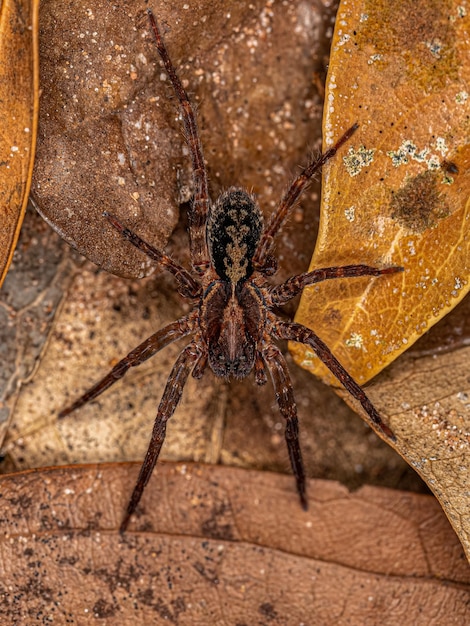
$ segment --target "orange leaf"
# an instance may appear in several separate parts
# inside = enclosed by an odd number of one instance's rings
[[[6,0],[0,6],[0,117],[2,125],[0,136],[0,286],[3,281],[11,261],[18,237],[28,199],[35,149],[38,107],[38,0],[26,0],[20,1]]]
[[[398,3],[371,3],[364,0],[354,0],[339,7],[328,75],[324,124],[326,146],[356,120],[361,127],[341,154],[325,168],[321,227],[310,268],[357,263],[381,266],[404,265],[405,273],[371,279],[366,278],[330,281],[304,291],[296,320],[314,329],[356,380],[364,384],[411,345],[462,299],[469,289],[470,131],[468,99],[470,79],[468,20],[458,2],[437,3],[406,1]],[[331,384],[338,384],[306,347],[296,345],[292,347],[297,362]]]

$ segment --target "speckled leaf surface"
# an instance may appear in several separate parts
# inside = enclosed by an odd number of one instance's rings
[[[470,329],[468,321],[470,317],[470,302],[468,297],[403,355],[376,378],[367,388],[368,395],[397,435],[395,448],[422,477],[438,499],[460,539],[470,560],[470,390],[468,374]],[[349,401],[342,392],[343,399]]]
[[[312,78],[323,68],[329,45],[325,45],[325,25],[335,13],[318,1],[281,3],[232,1],[225,7],[215,0],[206,0],[196,3],[135,0],[110,4],[107,0],[96,0],[92,6],[82,0],[69,5],[53,0],[41,2],[41,58],[42,94],[37,157],[32,188],[39,212],[74,247],[105,270],[128,277],[143,277],[154,270],[148,259],[121,238],[101,215],[107,209],[155,246],[164,247],[177,222],[181,203],[188,202],[192,194],[191,167],[175,96],[161,67],[144,10],[150,5],[162,27],[166,44],[177,70],[196,107],[213,198],[227,186],[240,185],[258,193],[263,210],[269,215],[299,162],[306,158],[320,131],[321,99]],[[312,187],[296,215],[296,223],[309,241],[314,219],[310,211],[319,188]],[[304,269],[311,254],[311,243],[299,269]]]
[[[327,83],[324,125],[326,146],[345,128],[357,121],[361,126],[341,155],[324,168],[323,203],[320,230],[310,268],[355,263],[404,266],[405,273],[384,278],[330,281],[305,291],[296,320],[314,329],[358,382],[362,385],[416,341],[428,329],[451,310],[469,291],[470,133],[470,59],[469,8],[467,2],[374,2],[355,0],[341,3],[337,18]],[[310,351],[300,346],[292,346],[296,362],[332,384],[338,384]]]
[[[38,615],[56,623],[127,625],[139,623],[189,625],[215,623],[225,626],[237,624],[269,624],[273,626],[367,623],[411,626],[464,625],[468,611],[470,570],[458,543],[436,502],[432,497],[368,487],[352,494],[336,483],[311,480],[312,507],[308,513],[293,505],[288,476],[198,465],[164,464],[152,479],[137,518],[124,536],[117,534],[120,517],[138,468],[127,465],[82,466],[29,472],[3,478],[1,485],[0,549],[4,572],[0,582],[0,615],[3,623],[33,623]]]
[[[39,87],[38,32],[38,0],[24,0],[17,2],[6,0],[0,4],[0,285],[2,284],[9,267],[17,241],[28,199],[35,150],[38,110]]]

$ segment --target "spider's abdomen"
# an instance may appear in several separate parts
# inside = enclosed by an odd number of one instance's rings
[[[252,260],[261,236],[263,225],[261,211],[254,197],[244,190],[239,188],[230,188],[219,197],[211,209],[207,225],[207,238],[212,264],[219,277],[223,280],[236,285],[250,277],[253,272]]]

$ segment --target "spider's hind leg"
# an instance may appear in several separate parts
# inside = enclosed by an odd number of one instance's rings
[[[148,16],[158,51],[179,103],[186,138],[192,161],[195,192],[191,211],[189,215],[190,219],[190,245],[192,265],[199,275],[209,266],[209,255],[206,237],[206,225],[210,203],[208,185],[208,178],[194,109],[173,64],[152,11],[147,9]]]
[[[324,164],[334,157],[339,149],[346,143],[359,127],[356,122],[337,140],[335,144],[318,157],[313,159],[291,183],[281,200],[276,210],[272,215],[265,229],[253,259],[256,266],[260,267],[264,266],[265,260],[273,248],[275,237],[288,218],[297,201],[305,190],[315,173],[321,169]]]
[[[300,447],[297,411],[293,389],[286,362],[280,350],[271,343],[263,353],[263,358],[271,377],[276,396],[277,401],[281,414],[286,419],[285,437],[292,469],[296,481],[297,489],[303,509],[307,511],[308,505],[306,494],[306,482],[304,466]]]
[[[147,452],[123,520],[120,527],[121,534],[126,531],[131,515],[135,512],[158,459],[166,434],[166,424],[175,411],[181,398],[184,386],[190,373],[196,365],[201,356],[194,343],[191,343],[182,351],[174,365],[169,377],[159,406]]]
[[[136,367],[150,358],[171,343],[187,335],[192,332],[192,324],[188,315],[187,316],[161,329],[152,335],[135,348],[125,357],[114,366],[111,371],[80,397],[72,404],[61,411],[58,417],[63,418],[96,398],[123,377],[131,367]]]
[[[275,337],[304,344],[312,349],[318,357],[344,387],[349,394],[361,404],[369,419],[370,424],[376,427],[387,437],[392,441],[396,441],[396,437],[388,425],[384,423],[380,415],[364,391],[346,370],[336,358],[325,343],[310,329],[298,323],[294,323],[278,322],[275,328]]]

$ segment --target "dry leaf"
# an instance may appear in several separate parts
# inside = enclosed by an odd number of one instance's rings
[[[426,482],[438,499],[459,537],[470,561],[470,388],[468,374],[468,366],[470,355],[468,321],[470,317],[470,300],[466,299],[426,336],[368,386],[367,393],[397,435],[396,449],[420,475]]]
[[[2,348],[2,360],[0,370],[0,444],[2,444],[16,405],[22,384],[33,376],[43,351],[47,345],[57,310],[69,286],[76,267],[72,261],[72,251],[48,226],[32,208],[27,211],[11,267],[0,292],[0,344]]]
[[[460,547],[435,501],[429,497],[367,487],[352,495],[340,485],[313,480],[309,486],[313,498],[309,513],[298,508],[287,476],[203,466],[163,464],[151,482],[131,531],[120,537],[116,531],[128,493],[136,477],[137,468],[124,465],[88,466],[29,472],[2,478],[1,554],[4,570],[0,585],[2,623],[31,622],[31,615],[44,615],[58,623],[101,621],[121,626],[139,623],[191,625],[196,623],[281,625],[375,623],[413,625],[464,624],[468,611],[470,571]]]
[[[28,199],[35,150],[38,108],[38,43],[37,39],[38,23],[38,0],[4,0],[0,6],[0,117],[1,123],[0,146],[0,285],[2,284],[11,262],[19,234]]]
[[[102,216],[103,209],[115,213],[143,237],[159,247],[164,246],[177,221],[179,205],[193,193],[190,166],[174,95],[164,76],[144,11],[149,5],[140,0],[125,3],[125,9],[110,6],[108,0],[98,0],[92,4],[79,0],[69,7],[56,0],[45,0],[41,5],[41,40],[42,96],[37,161],[32,189],[40,212],[65,239],[95,263],[116,274],[137,277],[150,273],[154,266],[109,226]],[[196,106],[213,197],[224,187],[238,184],[258,193],[266,213],[270,213],[298,163],[308,158],[309,151],[320,133],[321,103],[311,78],[323,63],[318,60],[326,50],[323,22],[329,23],[331,13],[320,3],[293,2],[266,7],[264,0],[251,3],[233,2],[223,10],[217,1],[205,0],[190,6],[182,0],[170,3],[156,0],[150,5],[164,30],[165,40],[174,63]],[[297,214],[296,223],[307,241],[311,239],[315,195],[319,187],[314,187]],[[307,253],[282,249],[287,259],[301,257],[296,270],[304,270],[311,253],[310,242]]]
[[[469,42],[469,20],[464,6],[460,2],[430,3],[426,0],[394,3],[372,3],[362,0],[341,4],[337,18],[328,76],[324,122],[326,146],[356,120],[361,126],[340,156],[325,168],[321,227],[310,268],[359,263],[374,265],[403,265],[405,273],[386,277],[330,281],[305,291],[296,320],[314,329],[351,374],[362,385],[416,341],[428,329],[451,310],[469,290],[470,134],[468,88],[470,81]],[[307,348],[294,344],[295,361],[330,383],[339,384]]]

